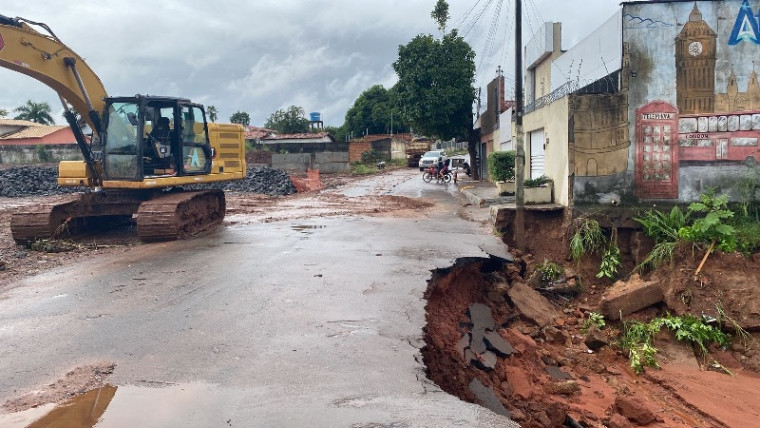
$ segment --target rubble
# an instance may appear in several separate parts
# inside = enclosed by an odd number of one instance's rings
[[[662,285],[656,281],[643,281],[638,274],[634,274],[628,281],[618,281],[607,290],[605,292],[600,303],[600,309],[605,318],[609,320],[618,320],[625,316],[660,302],[663,300],[664,296]]]
[[[37,165],[33,166],[15,166],[8,168],[0,169],[0,196],[13,198],[33,196],[47,196],[71,193],[87,190],[86,188],[78,187],[58,187],[57,182],[57,166],[45,165]],[[296,189],[287,173],[283,171],[267,167],[248,167],[245,179],[235,181],[186,186],[184,187],[190,189],[203,189],[212,188],[235,192],[266,194],[272,196],[283,196],[296,193]]]

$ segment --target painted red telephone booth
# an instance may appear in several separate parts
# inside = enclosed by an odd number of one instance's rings
[[[653,101],[636,110],[636,123],[635,194],[642,199],[678,199],[678,112],[676,107],[664,101]]]

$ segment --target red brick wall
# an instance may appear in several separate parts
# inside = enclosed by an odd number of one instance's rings
[[[354,140],[349,143],[349,162],[352,163],[361,161],[361,155],[365,152],[372,150],[372,143],[361,140]]]

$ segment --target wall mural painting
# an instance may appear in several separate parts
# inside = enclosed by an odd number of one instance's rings
[[[571,125],[573,132],[574,143],[571,148],[574,154],[575,175],[581,177],[607,176],[617,174],[628,170],[628,156],[630,141],[627,123],[627,105],[625,97],[619,94],[589,96],[581,95],[573,97],[573,115]]]
[[[730,35],[720,46],[719,36],[703,18],[696,1],[686,23],[675,38],[676,106],[660,100],[648,103],[636,110],[635,164],[636,174],[636,195],[643,199],[678,198],[678,164],[683,161],[696,161],[702,164],[731,161],[742,162],[749,158],[760,159],[759,139],[760,135],[760,85],[755,71],[742,71],[748,78],[746,90],[741,92],[733,69],[724,82],[716,82],[716,64],[721,57],[721,50],[743,43],[760,44],[757,18],[747,0],[743,0]],[[718,92],[717,84],[723,87],[725,92]],[[729,67],[748,65],[730,63]]]

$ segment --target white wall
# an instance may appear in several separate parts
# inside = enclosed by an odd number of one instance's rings
[[[580,88],[602,78],[622,68],[622,7],[601,26],[580,42],[569,49],[553,62],[551,76],[551,92],[569,81],[579,80]]]
[[[509,108],[504,112],[499,115],[499,136],[496,149],[502,151],[515,150],[514,143],[512,136],[512,119],[513,109]]]

